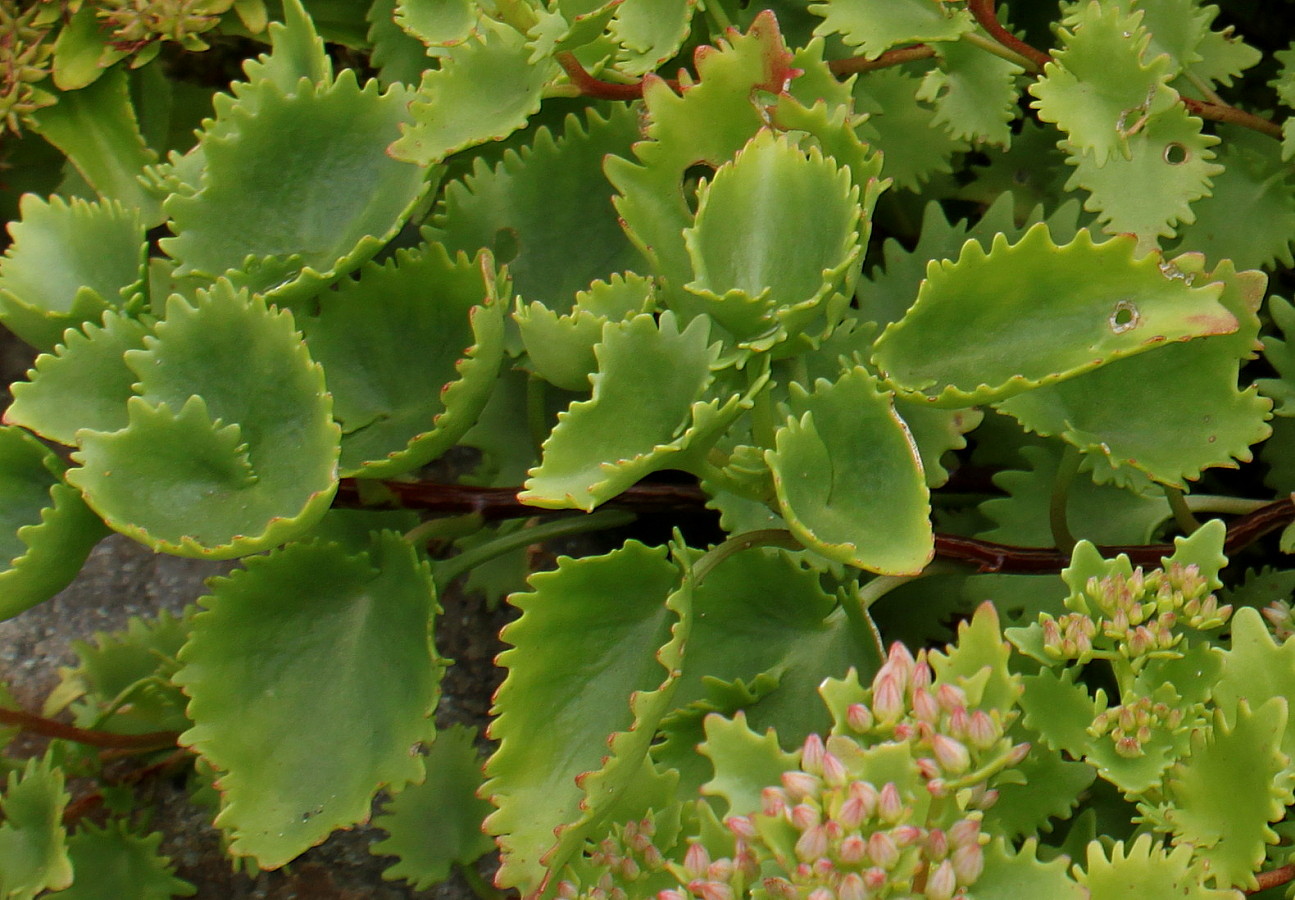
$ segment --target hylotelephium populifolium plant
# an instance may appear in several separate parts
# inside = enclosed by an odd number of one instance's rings
[[[3,756],[0,900],[190,895],[107,757],[135,753],[141,773],[186,771],[237,861],[270,870],[367,817],[380,790],[388,875],[425,888],[498,849],[497,887],[528,897],[782,900],[1282,897],[1295,875],[1295,572],[1281,555],[1295,550],[1295,306],[1269,293],[1295,266],[1295,58],[1281,6],[1175,0],[1085,0],[995,8],[992,0],[388,0],[0,1],[0,201],[11,224],[0,270],[0,322],[39,353],[0,428],[0,615],[14,616],[60,591],[110,530],[178,556],[242,561],[184,616],[141,620],[86,645],[40,713],[0,703],[0,724],[53,739],[44,755]],[[462,574],[469,590],[514,607],[483,769],[472,730],[433,726],[444,667],[433,642],[439,593]],[[532,573],[526,547],[585,532],[607,532],[597,552]]]

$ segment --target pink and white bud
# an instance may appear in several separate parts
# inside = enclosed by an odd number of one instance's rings
[[[934,677],[931,667],[926,663],[924,653],[913,668],[911,683],[912,690],[923,689],[929,689],[933,683]]]
[[[623,880],[630,881],[637,880],[641,874],[641,870],[639,864],[631,857],[625,857],[620,862],[618,869]]]
[[[970,767],[971,761],[969,751],[962,743],[946,735],[937,733],[932,737],[932,750],[937,760],[946,772],[957,775],[966,772]]]
[[[861,835],[853,834],[842,839],[839,845],[838,854],[842,864],[853,867],[861,866],[867,859],[867,842]]]
[[[868,854],[875,865],[887,870],[892,869],[900,859],[900,851],[893,838],[888,832],[878,831],[871,834],[868,839]]]
[[[826,830],[821,826],[815,826],[803,832],[795,844],[794,852],[797,859],[805,863],[810,863],[822,857],[827,853],[829,842]]]
[[[753,882],[758,877],[760,866],[756,852],[739,839],[735,855],[735,860],[738,871],[747,883]]]
[[[804,742],[801,755],[801,767],[804,771],[814,775],[822,775],[822,759],[825,752],[825,748],[822,738],[817,734],[810,734]]]
[[[928,858],[936,861],[945,859],[949,851],[949,841],[947,833],[941,829],[935,828],[928,831],[926,843],[926,854]]]
[[[831,889],[824,887],[819,887],[814,890],[807,896],[806,900],[836,900],[836,895]]]
[[[847,874],[842,878],[837,886],[836,893],[837,900],[868,900],[869,892],[865,885],[863,877],[857,872],[852,872]]]
[[[858,703],[848,705],[846,712],[846,721],[848,726],[857,733],[865,733],[873,727],[873,715],[866,705]]]
[[[838,788],[844,787],[849,780],[849,773],[840,758],[831,752],[826,752],[822,760],[823,780],[829,787]]]
[[[735,900],[735,893],[730,885],[716,882],[709,882],[697,880],[689,883],[688,888],[701,900]]]
[[[903,715],[905,711],[903,692],[903,686],[898,678],[894,673],[883,670],[879,675],[874,684],[873,703],[873,711],[882,724],[891,724],[899,720]]]
[[[973,712],[968,720],[965,732],[966,739],[974,747],[979,750],[989,749],[1001,737],[1001,729],[987,713],[978,709]]]
[[[649,871],[658,871],[664,867],[665,862],[662,852],[654,845],[650,845],[642,851],[643,862]]]
[[[707,869],[706,875],[709,880],[717,882],[726,882],[731,881],[735,872],[736,868],[734,861],[728,858],[722,858],[712,863]]]
[[[926,782],[926,789],[931,796],[938,798],[947,796],[950,790],[947,782],[941,778],[934,778]]]
[[[938,763],[932,758],[923,757],[915,760],[915,764],[923,778],[930,780],[940,777],[941,771]]]
[[[997,789],[984,790],[984,791],[974,798],[973,804],[969,804],[969,808],[983,811],[989,809],[996,804],[999,798],[1000,794]]]
[[[704,876],[712,861],[709,852],[701,843],[691,843],[685,854],[683,865],[684,870],[690,879],[699,879]]]
[[[911,723],[905,722],[900,722],[894,725],[892,736],[895,741],[906,741],[911,739],[918,733],[916,728]]]
[[[952,900],[957,886],[956,874],[950,861],[945,859],[930,875],[927,880],[925,895],[928,900]]]
[[[877,814],[880,819],[887,825],[897,824],[905,812],[901,796],[897,787],[894,782],[887,782],[879,792]]]
[[[967,701],[965,692],[957,686],[947,683],[943,683],[936,690],[936,698],[943,710],[950,714],[959,709],[965,710]]]
[[[896,641],[889,648],[886,664],[894,667],[902,672],[905,682],[909,681],[915,662],[913,655],[903,643]]]
[[[891,830],[892,837],[895,841],[897,846],[902,848],[910,846],[924,839],[925,835],[925,831],[920,827],[909,824],[905,824],[896,827]]]
[[[1007,759],[1007,765],[1012,766],[1018,765],[1024,761],[1028,756],[1031,748],[1031,744],[1027,742],[1022,742],[1012,747]]]
[[[889,874],[884,870],[877,867],[871,867],[862,873],[863,880],[866,888],[872,892],[879,892],[886,886],[889,880]]]
[[[733,835],[738,838],[748,840],[755,838],[758,832],[754,823],[749,816],[730,816],[723,821]]]
[[[973,884],[980,876],[984,867],[984,854],[979,845],[968,845],[957,848],[951,857],[951,861],[959,884],[965,886]]]
[[[914,717],[921,721],[933,724],[938,721],[940,714],[940,707],[932,693],[928,689],[916,688],[912,692],[912,699],[911,704]]]
[[[563,880],[558,883],[556,895],[559,900],[575,900],[578,896],[578,888],[574,883],[568,880]]]
[[[790,813],[790,821],[798,830],[803,831],[819,825],[822,821],[822,813],[816,806],[802,803],[793,808]]]
[[[763,880],[762,885],[771,898],[778,900],[798,900],[798,891],[787,879],[779,877],[768,877]]]
[[[947,727],[944,729],[947,734],[959,740],[965,740],[970,726],[970,718],[965,708],[960,707],[953,710],[949,715]]]
[[[959,820],[947,830],[950,843],[955,847],[974,846],[980,846],[980,820],[973,818],[965,818]]]
[[[681,891],[674,889],[667,889],[659,892],[656,896],[655,900],[688,900],[687,896]]]
[[[781,781],[787,793],[789,802],[798,802],[810,797],[817,797],[822,791],[822,781],[815,776],[805,772],[792,770],[782,773]]]

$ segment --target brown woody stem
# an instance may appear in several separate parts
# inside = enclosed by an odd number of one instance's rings
[[[51,738],[68,740],[87,745],[104,748],[125,749],[141,752],[175,746],[178,736],[177,732],[155,732],[140,734],[120,734],[97,730],[84,729],[21,710],[9,708],[0,708],[0,725],[16,726],[29,733]]]
[[[968,8],[977,22],[988,34],[1005,47],[1029,61],[1040,71],[1051,59],[1050,55],[1022,41],[1001,25],[996,16],[994,0],[969,0]]]
[[[829,69],[838,77],[863,72],[881,69],[911,61],[935,57],[935,49],[925,44],[916,44],[911,46],[886,51],[873,60],[862,56],[829,61]]]

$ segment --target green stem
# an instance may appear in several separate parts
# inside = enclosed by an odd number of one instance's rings
[[[770,503],[770,498],[751,485],[734,478],[723,468],[706,459],[695,471],[696,475],[710,486],[750,501],[760,503]]]
[[[461,538],[475,533],[485,526],[485,518],[478,513],[472,513],[460,516],[451,516],[432,518],[417,525],[403,536],[406,541],[417,546],[423,546],[432,541]]]
[[[1272,500],[1257,500],[1216,495],[1201,495],[1191,494],[1184,497],[1187,508],[1194,513],[1214,513],[1244,515],[1251,513],[1269,504]]]
[[[1028,72],[1036,74],[1040,71],[1040,67],[1031,60],[996,41],[974,32],[962,34],[961,40],[995,55],[1005,60],[1022,67]]]
[[[1067,444],[1055,476],[1049,509],[1049,522],[1053,538],[1058,550],[1068,554],[1073,550],[1076,542],[1069,528],[1067,513],[1070,488],[1079,470],[1081,458],[1077,449]]]
[[[460,863],[456,863],[456,868],[474,894],[481,900],[504,900],[508,895],[488,883],[477,871],[473,865]]]
[[[434,579],[439,592],[449,585],[453,580],[472,568],[518,548],[559,538],[623,526],[635,520],[635,514],[614,510],[602,510],[597,512],[557,519],[502,536],[470,549],[448,559],[436,562],[434,566]]]
[[[722,6],[721,0],[704,0],[704,8],[721,35],[734,27],[732,22],[727,13]]]
[[[533,374],[528,377],[525,402],[527,423],[530,436],[537,458],[542,457],[542,447],[545,439],[549,433],[547,410],[547,382]]]
[[[769,449],[775,447],[776,420],[771,391],[768,384],[757,391],[752,399],[751,419],[753,435],[759,446]],[[763,373],[757,371],[757,367],[748,363],[747,368],[749,384],[753,387]]]
[[[1200,523],[1193,514],[1187,503],[1186,498],[1181,490],[1165,484],[1163,489],[1176,523],[1185,535],[1191,535],[1200,527]]]
[[[782,529],[763,529],[734,535],[705,553],[697,561],[692,568],[694,586],[699,586],[714,568],[734,554],[762,546],[780,547],[791,550],[801,550],[805,548],[789,531]]]

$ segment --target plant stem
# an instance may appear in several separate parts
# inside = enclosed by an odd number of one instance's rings
[[[141,734],[120,734],[98,730],[84,729],[17,709],[0,708],[0,725],[16,726],[27,732],[47,737],[68,740],[95,747],[128,749],[138,752],[143,752],[175,746],[178,732],[153,732]]]
[[[436,562],[434,566],[434,579],[439,592],[469,569],[516,549],[555,539],[594,531],[605,530],[625,525],[635,520],[635,514],[618,510],[601,510],[593,513],[566,516],[504,535],[445,560]]]
[[[543,454],[542,448],[545,438],[549,433],[547,410],[547,382],[533,374],[528,377],[525,402],[528,429],[536,456],[540,458]]]
[[[1256,877],[1258,888],[1245,890],[1244,893],[1248,895],[1256,894],[1260,892],[1295,880],[1295,865],[1289,864],[1268,871],[1257,873]]]
[[[877,70],[917,60],[935,57],[935,49],[925,44],[917,44],[907,47],[887,50],[874,59],[859,56],[829,61],[828,65],[833,74],[839,77],[861,72]]]
[[[504,900],[508,895],[489,884],[477,871],[474,866],[456,862],[456,867],[466,883],[475,895],[482,900]]]
[[[693,566],[694,586],[700,586],[711,571],[732,555],[757,547],[765,546],[780,547],[791,550],[801,550],[805,547],[786,529],[763,529],[734,535],[701,556]]]
[[[1055,475],[1049,508],[1049,523],[1054,542],[1059,550],[1068,554],[1072,551],[1076,542],[1069,528],[1067,513],[1070,489],[1079,470],[1081,458],[1077,448],[1067,444]]]
[[[1001,25],[998,21],[994,6],[994,0],[969,0],[968,8],[977,22],[997,42],[1022,57],[1031,64],[1029,68],[1036,73],[1042,71],[1044,65],[1052,60],[1050,55],[1022,41]]]
[[[1201,523],[1194,516],[1186,501],[1186,497],[1180,489],[1164,484],[1163,489],[1176,523],[1185,535],[1191,535],[1199,528]]]
[[[1243,126],[1280,140],[1284,137],[1281,125],[1256,115],[1231,106],[1216,104],[1184,97],[1180,99],[1189,112],[1204,119]]]
[[[721,33],[726,32],[734,27],[732,22],[727,13],[723,8],[720,0],[704,0],[703,6],[715,26]]]
[[[1040,69],[1032,60],[1004,45],[974,32],[970,32],[961,36],[960,40],[978,47],[1007,61],[1016,64],[1032,74],[1038,74]]]
[[[1269,504],[1272,501],[1230,497],[1219,495],[1191,494],[1185,496],[1185,502],[1189,510],[1195,513],[1216,513],[1242,515],[1252,513]]]

